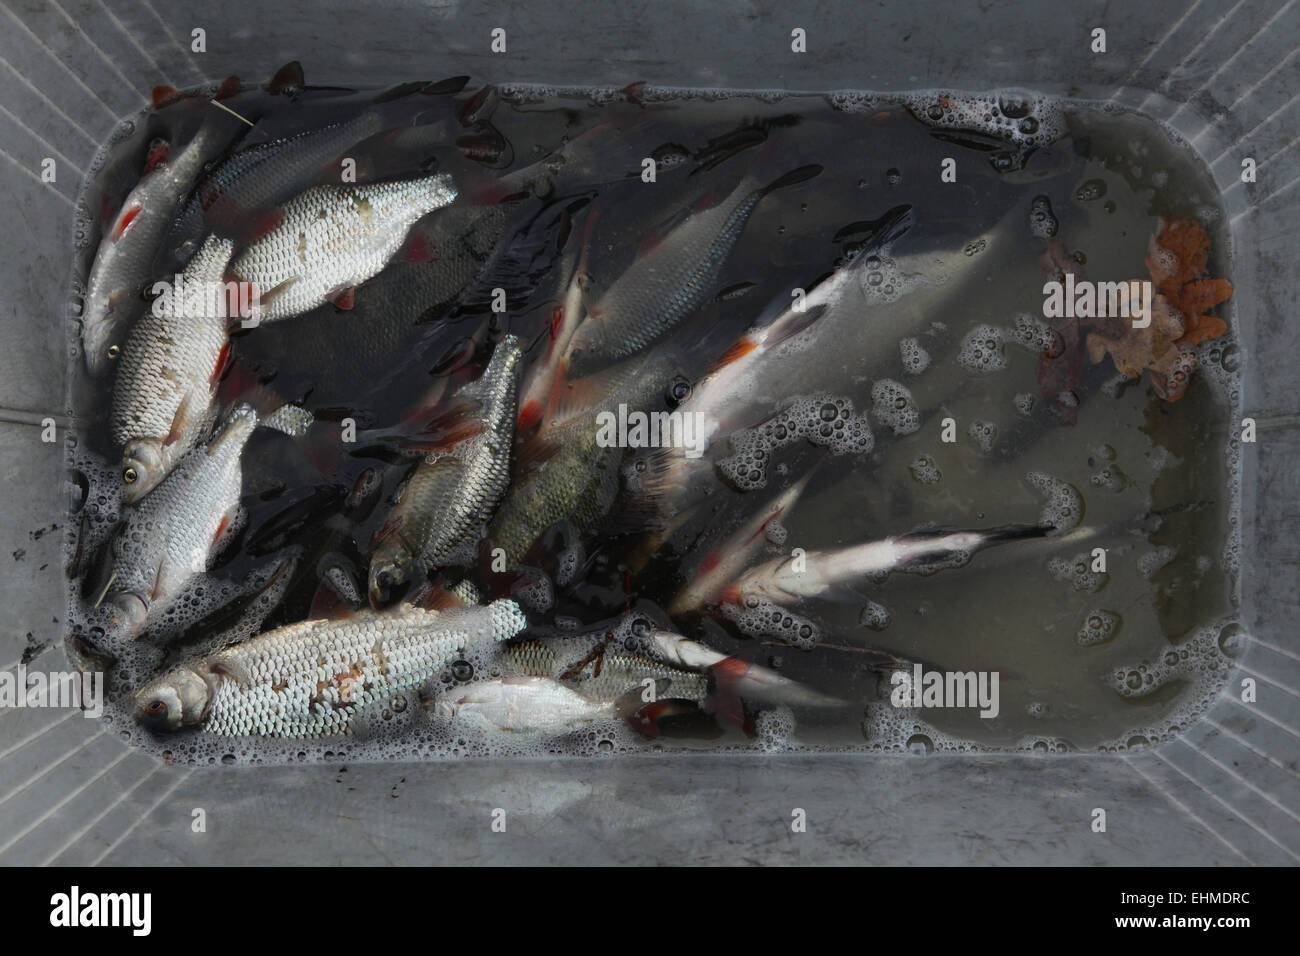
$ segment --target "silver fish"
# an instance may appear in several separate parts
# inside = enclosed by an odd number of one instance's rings
[[[522,351],[515,336],[506,336],[496,347],[491,360],[481,377],[458,393],[457,400],[473,401],[478,407],[477,419],[481,430],[444,452],[434,453],[421,462],[403,484],[370,564],[369,585],[372,602],[382,602],[390,588],[442,565],[491,518],[508,486]]]
[[[141,292],[152,277],[153,262],[180,201],[193,187],[205,164],[211,161],[230,142],[230,124],[212,120],[202,125],[192,140],[173,157],[154,165],[129,193],[112,224],[107,226],[90,272],[82,317],[82,334],[85,365],[93,375],[103,374],[120,354],[130,327],[147,310]]]
[[[691,670],[673,666],[605,643],[603,639],[577,637],[522,642],[502,653],[501,668],[510,677],[548,677],[568,683],[575,690],[591,699],[613,701],[633,691],[648,691],[644,703],[652,702],[661,691],[673,698],[702,701],[708,694],[708,677]],[[647,681],[663,682],[652,694]]]
[[[638,629],[634,627],[633,636],[628,642],[629,647],[640,647],[648,654],[675,666],[695,670],[711,670],[715,680],[725,681],[730,691],[741,697],[770,703],[809,706],[833,706],[843,704],[840,700],[816,691],[761,665],[746,662],[737,657],[726,655],[681,635],[651,627]]]
[[[512,600],[498,600],[488,605],[439,612],[408,606],[382,613],[364,610],[345,620],[311,620],[288,625],[178,667],[143,688],[136,697],[136,717],[152,730],[169,731],[201,724],[205,733],[220,736],[253,735],[308,738],[352,733],[356,716],[367,707],[427,682],[472,644],[489,645],[515,637],[527,625],[523,613]]]
[[[498,730],[524,733],[555,734],[568,732],[595,721],[613,720],[620,715],[617,701],[593,699],[552,678],[539,676],[526,676],[479,682],[448,692],[435,704],[435,714],[448,719],[469,719]]]
[[[452,202],[458,193],[449,175],[441,174],[414,180],[357,186],[321,186],[310,189],[284,204],[281,223],[238,255],[231,272],[256,286],[261,296],[252,318],[263,323],[300,314],[334,299],[346,303],[353,287],[377,275],[404,243],[408,230],[423,216]]]
[[[305,131],[239,150],[216,166],[202,181],[189,198],[167,234],[167,244],[182,253],[196,245],[207,231],[234,239],[274,217],[274,209],[300,192],[321,167],[344,154],[349,147],[381,131],[386,124],[380,112],[370,108],[352,119]]]
[[[727,541],[705,555],[691,573],[688,582],[669,607],[669,614],[676,615],[714,603],[722,592],[736,577],[767,541],[765,533],[769,525],[793,508],[812,476],[809,472],[748,519]]]
[[[561,407],[557,422],[543,422],[542,430],[516,462],[516,474],[490,526],[488,535],[494,545],[505,550],[507,567],[513,567],[543,532],[558,521],[567,520],[581,533],[594,530],[609,511],[621,488],[619,464],[625,449],[600,441],[597,414],[625,404],[632,409],[644,409],[659,400],[679,367],[679,358],[667,350],[657,350],[627,361],[598,376],[574,384],[571,407]]]
[[[806,180],[818,174],[822,167],[812,166],[799,168],[762,187],[751,175],[737,185],[726,199],[711,208],[694,213],[650,251],[636,260],[591,307],[586,320],[577,330],[568,348],[568,362],[576,366],[592,358],[619,358],[633,354],[665,334],[705,301],[717,276],[761,199],[772,191]]]
[[[695,385],[683,408],[702,416],[708,439],[729,435],[737,429],[754,425],[776,410],[772,377],[782,377],[794,384],[795,376],[780,376],[781,364],[790,362],[792,355],[817,352],[817,361],[826,361],[825,353],[851,346],[856,361],[871,321],[862,313],[868,302],[865,293],[869,265],[878,252],[908,229],[912,219],[907,211],[893,213],[873,244],[806,292],[802,298],[792,304],[789,293],[778,298],[725,354],[710,373]],[[807,374],[798,377],[799,387],[807,391]],[[857,333],[850,338],[848,322],[856,323]],[[880,318],[874,325],[890,326]],[[798,392],[780,394],[783,399]],[[863,363],[855,361],[855,370]]]
[[[239,515],[243,449],[259,421],[256,412],[246,404],[234,409],[217,435],[209,442],[190,451],[162,481],[133,508],[128,509],[123,524],[111,544],[112,568],[106,599],[115,606],[116,637],[127,639],[137,637],[152,619],[169,606],[196,574],[204,572],[227,534],[236,527]],[[260,423],[293,434],[300,434],[310,422],[310,416],[288,405]]]
[[[134,502],[155,486],[206,433],[213,419],[211,404],[218,374],[229,348],[225,310],[220,303],[226,289],[222,282],[233,251],[233,242],[210,236],[181,275],[182,289],[165,308],[160,301],[134,326],[123,351],[113,391],[110,424],[112,439],[123,448],[122,471],[124,500]]]
[[[809,550],[797,557],[787,556],[764,563],[746,572],[723,593],[723,599],[734,604],[758,599],[784,604],[831,597],[847,585],[899,571],[926,573],[966,564],[976,553],[999,544],[1049,536],[1056,530],[1050,526],[1013,526],[985,531],[922,531],[835,550]],[[1057,541],[1078,540],[1091,534],[1091,529],[1078,529]]]

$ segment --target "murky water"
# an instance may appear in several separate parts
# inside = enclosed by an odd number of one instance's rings
[[[439,757],[458,754],[736,748],[1079,750],[1133,747],[1179,732],[1217,692],[1225,676],[1235,594],[1236,452],[1222,441],[1237,401],[1233,332],[1198,347],[1199,367],[1179,401],[1159,400],[1146,377],[1128,384],[1044,316],[1043,283],[1062,262],[1093,282],[1149,278],[1144,260],[1159,217],[1197,217],[1211,235],[1210,275],[1229,277],[1215,193],[1202,167],[1161,128],[1139,117],[1017,93],[984,98],[748,95],[507,89],[495,111],[464,108],[477,86],[392,101],[390,129],[349,149],[360,182],[415,175],[435,167],[454,176],[462,197],[415,227],[438,253],[430,262],[396,262],[358,290],[352,311],[332,307],[233,335],[234,371],[220,394],[227,404],[252,387],[307,407],[318,421],[305,439],[258,432],[244,453],[244,527],[180,605],[136,647],[117,650],[110,717],[138,743],[188,761]],[[210,740],[200,730],[155,738],[131,721],[131,691],[164,665],[307,615],[324,576],[349,582],[364,601],[369,546],[413,460],[393,443],[418,409],[435,410],[478,372],[506,331],[529,343],[528,363],[545,362],[549,323],[594,209],[586,271],[595,290],[607,289],[646,249],[671,241],[683,217],[721,201],[749,174],[762,183],[815,164],[820,174],[765,195],[693,313],[647,350],[675,356],[648,409],[667,409],[675,381],[696,385],[771,302],[788,303],[854,254],[877,255],[853,321],[778,367],[766,383],[779,409],[801,395],[837,400],[871,430],[870,451],[809,441],[774,442],[764,429],[715,443],[655,515],[626,487],[599,526],[577,529],[583,572],[532,615],[538,625],[607,626],[629,610],[725,652],[770,666],[845,703],[833,708],[748,708],[746,721],[715,718],[712,739],[645,738],[616,721],[552,738],[485,734],[440,724],[429,703],[457,678],[453,674],[368,715],[359,739],[303,742]],[[795,631],[715,608],[667,615],[675,596],[758,509],[815,468],[806,491],[745,566],[792,553],[836,549],[929,527],[979,529],[1039,523],[1056,488],[1080,537],[1009,542],[937,573],[865,578],[787,610]],[[116,457],[103,424],[111,384],[86,378],[74,349],[69,588],[76,639],[96,640],[105,543],[120,514]],[[142,117],[105,153],[86,193],[79,276],[86,275],[102,216],[122,202],[155,135],[189,135],[205,115],[200,101]],[[260,117],[239,148],[356,114],[370,94],[310,90],[292,98],[245,92],[232,105]],[[998,674],[997,716],[968,707],[901,709],[891,705],[891,673],[917,662],[930,671]],[[911,207],[907,230],[881,250],[872,234],[899,207]],[[474,559],[447,572],[492,590],[493,578]],[[560,554],[532,548],[524,562],[554,574]],[[761,469],[739,468],[737,455],[757,441],[766,452]],[[337,162],[305,174],[302,186],[339,181]],[[617,465],[631,485],[644,451],[626,450]],[[154,267],[161,277],[184,265],[163,248]],[[353,493],[367,478],[383,483],[362,505]],[[507,286],[505,312],[492,310],[492,289]],[[514,484],[536,465],[525,455],[515,463]],[[355,444],[338,438],[348,421],[360,429]],[[500,250],[518,252],[502,272]]]

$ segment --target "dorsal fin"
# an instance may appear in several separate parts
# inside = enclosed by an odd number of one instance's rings
[[[267,90],[274,94],[295,93],[305,88],[305,81],[303,69],[300,61],[295,60],[287,63],[274,73],[267,85]]]

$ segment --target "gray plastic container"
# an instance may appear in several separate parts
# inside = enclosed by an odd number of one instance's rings
[[[1291,620],[1300,552],[1300,412],[1295,399],[1300,323],[1294,322],[1297,104],[1300,4],[1226,0],[1138,4],[1000,2],[986,5],[885,2],[867,4],[641,3],[497,4],[480,0],[356,4],[295,0],[268,7],[243,0],[4,3],[0,16],[0,115],[7,222],[0,239],[8,301],[0,317],[0,462],[7,488],[0,519],[7,570],[0,579],[0,663],[13,668],[28,648],[48,644],[31,662],[42,671],[66,668],[62,646],[62,449],[41,441],[42,419],[66,426],[64,309],[74,207],[84,169],[119,120],[138,111],[154,84],[185,86],[234,74],[262,81],[287,60],[300,59],[311,83],[371,87],[465,73],[494,82],[621,86],[641,79],[659,85],[808,91],[1019,88],[1120,103],[1163,122],[1191,143],[1219,184],[1231,226],[1233,313],[1243,375],[1242,409],[1259,424],[1258,443],[1243,446],[1241,616],[1247,635],[1228,689],[1206,718],[1160,749],[1117,756],[715,756],[431,764],[185,769],[160,764],[71,710],[0,711],[0,862],[12,864],[721,862],[801,863],[1290,864],[1300,859],[1300,651]],[[807,54],[791,53],[791,30],[807,31]],[[507,52],[490,52],[491,30],[506,29]],[[1241,679],[1256,680],[1257,702],[1240,701]],[[56,183],[40,182],[41,160],[56,160]],[[493,809],[507,810],[507,833],[491,832]],[[1257,182],[1239,181],[1245,157],[1257,161]],[[794,808],[807,811],[807,832],[790,830]],[[206,53],[189,50],[195,28],[206,30]],[[1106,832],[1091,829],[1094,808],[1106,809]],[[1096,28],[1106,31],[1106,53],[1091,50]],[[206,830],[194,833],[195,810],[205,810]]]

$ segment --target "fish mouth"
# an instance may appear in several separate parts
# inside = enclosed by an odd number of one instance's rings
[[[127,503],[136,503],[158,484],[164,475],[162,455],[153,445],[136,442],[124,449],[120,471],[122,500]]]
[[[399,569],[395,567],[372,570],[369,582],[368,597],[371,607],[376,610],[381,610],[393,603],[395,593],[406,581],[406,575]]]

